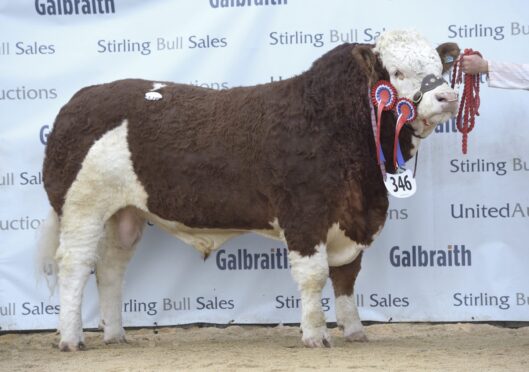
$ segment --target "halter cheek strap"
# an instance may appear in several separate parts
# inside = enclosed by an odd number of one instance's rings
[[[435,76],[434,74],[430,74],[425,76],[422,81],[420,90],[415,93],[413,97],[413,102],[417,105],[420,103],[425,93],[430,91],[444,84],[449,84],[440,76]]]

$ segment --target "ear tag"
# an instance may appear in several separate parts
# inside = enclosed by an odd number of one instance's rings
[[[414,195],[417,189],[417,184],[412,172],[408,169],[404,170],[400,167],[396,174],[387,174],[386,180],[384,181],[386,188],[391,195],[398,198],[406,198],[410,197]]]

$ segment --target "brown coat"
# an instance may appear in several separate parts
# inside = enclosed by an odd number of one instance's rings
[[[53,208],[60,215],[66,193],[74,180],[89,149],[97,139],[127,119],[129,124],[128,141],[135,172],[147,192],[149,211],[165,219],[180,222],[190,227],[245,229],[268,229],[275,217],[279,219],[290,247],[309,252],[324,238],[330,226],[338,221],[349,238],[366,246],[384,222],[388,205],[388,198],[376,160],[374,139],[370,117],[368,85],[379,79],[388,79],[387,73],[376,58],[372,66],[372,77],[365,73],[365,61],[359,54],[368,52],[372,46],[345,44],[335,48],[317,60],[308,71],[287,80],[249,87],[241,87],[219,91],[174,83],[158,90],[164,98],[158,101],[145,101],[144,94],[152,88],[152,81],[129,79],[83,88],[61,109],[48,140],[44,165],[44,184]],[[388,164],[392,164],[392,140],[394,133],[395,119],[392,113],[383,113],[383,143]],[[409,153],[412,130],[402,130],[400,140],[404,155]]]

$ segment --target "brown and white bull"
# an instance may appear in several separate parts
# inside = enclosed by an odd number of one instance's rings
[[[377,160],[368,91],[379,79],[391,80],[400,97],[412,98],[420,90],[425,77],[432,74],[438,78],[449,66],[447,55],[456,56],[459,52],[456,44],[444,44],[436,50],[416,32],[395,31],[382,34],[375,45],[345,44],[337,47],[316,60],[308,71],[287,80],[249,87],[239,87],[220,91],[179,84],[128,79],[81,89],[59,112],[48,140],[43,170],[45,188],[53,209],[46,223],[41,244],[42,256],[56,259],[59,279],[61,351],[76,350],[84,346],[81,313],[82,294],[88,275],[95,269],[100,298],[101,321],[106,342],[124,342],[121,311],[123,275],[148,219],[207,255],[232,237],[249,231],[282,240],[287,243],[292,274],[301,292],[301,326],[303,343],[310,347],[330,346],[330,340],[320,300],[323,286],[330,275],[336,298],[336,316],[347,340],[366,340],[353,295],[353,286],[359,270],[363,250],[369,246],[384,224],[388,207],[388,198]],[[412,158],[421,140],[432,132],[436,123],[448,120],[457,110],[457,95],[445,82],[424,93],[418,108],[418,118],[401,132],[399,139],[405,159]],[[386,155],[388,171],[392,172],[392,152],[395,118],[389,111],[382,114],[382,147]]]

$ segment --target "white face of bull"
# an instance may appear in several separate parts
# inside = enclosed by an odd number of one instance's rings
[[[419,33],[412,31],[391,31],[383,34],[379,37],[374,49],[390,76],[390,80],[398,92],[399,97],[403,97],[413,100],[414,95],[420,90],[424,78],[431,74],[441,78],[442,72],[442,64],[438,52]],[[418,136],[425,137],[431,133],[437,124],[448,120],[457,113],[458,105],[458,94],[446,82],[425,93],[417,108],[418,112],[417,119],[411,124]]]

